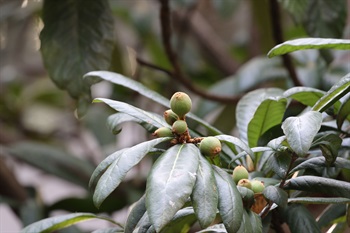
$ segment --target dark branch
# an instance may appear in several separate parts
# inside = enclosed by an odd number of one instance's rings
[[[277,0],[270,0],[270,12],[272,27],[273,33],[273,37],[275,41],[276,44],[280,44],[284,42],[281,23],[281,18],[280,14],[279,7]],[[294,67],[292,63],[291,57],[287,54],[283,55],[282,56],[283,64],[287,70],[295,86],[303,86],[301,82],[300,82],[298,78]]]

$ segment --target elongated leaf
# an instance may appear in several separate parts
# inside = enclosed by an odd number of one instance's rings
[[[224,224],[216,224],[214,225],[213,225],[203,230],[196,232],[197,233],[227,233],[226,229],[225,228]]]
[[[350,73],[347,74],[347,75],[342,78],[339,82],[332,86],[332,88],[314,105],[312,109],[315,111],[323,112],[327,109],[342,97],[350,91]]]
[[[285,177],[291,162],[291,154],[287,151],[278,151],[273,153],[273,156],[270,156],[269,161],[269,166],[280,178],[284,178]]]
[[[173,218],[169,224],[165,226],[161,233],[171,233],[188,232],[193,224],[197,221],[196,216],[192,207],[187,207],[178,211]]]
[[[284,209],[283,214],[284,218],[288,225],[292,233],[296,232],[294,233],[300,232],[317,233],[321,233],[321,231],[315,220],[312,216],[311,214],[305,206],[298,204],[294,204],[287,206],[289,207]]]
[[[207,160],[202,156],[200,156],[196,182],[191,196],[192,201],[194,210],[200,224],[202,228],[208,227],[214,220],[216,216],[217,211],[218,199],[218,195],[213,170],[211,166]]]
[[[71,96],[78,99],[82,105],[89,103],[91,100],[89,85],[83,81],[82,76],[87,72],[92,70],[107,69],[110,67],[112,53],[114,46],[114,21],[112,13],[107,0],[95,1],[90,0],[88,1],[80,0],[76,1],[68,0],[57,1],[53,0],[44,0],[42,19],[43,19],[44,27],[40,34],[41,46],[41,52],[43,56],[43,60],[51,78],[57,86],[68,91]],[[87,109],[82,109],[82,113]],[[93,16],[90,12],[94,12]]]
[[[254,116],[255,113],[261,103],[265,100],[269,98],[282,96],[283,92],[281,89],[275,88],[269,88],[265,89],[260,89],[250,92],[247,94],[238,102],[236,110],[237,127],[239,131],[240,137],[244,142],[248,143],[248,127],[249,123]]]
[[[252,232],[255,233],[262,233],[263,231],[262,221],[260,216],[252,211],[251,210],[247,210],[248,215],[251,223],[252,223]]]
[[[114,228],[99,229],[92,232],[90,233],[124,233],[124,230],[122,228],[118,227],[112,227]]]
[[[101,79],[112,82],[112,83],[123,86],[130,89],[135,91],[148,98],[168,108],[170,107],[169,100],[164,97],[156,92],[149,89],[142,84],[124,76],[117,73],[110,72],[106,71],[95,71],[85,74],[84,76],[87,81],[91,83],[96,82],[96,79]],[[222,133],[217,129],[193,114],[189,112],[186,117],[193,120],[209,130],[210,133],[215,135],[220,134]]]
[[[122,123],[129,122],[135,122],[139,124],[145,128],[148,132],[152,133],[158,128],[153,125],[134,117],[127,114],[125,113],[119,112],[109,116],[107,120],[107,125],[110,130],[115,134],[121,133],[122,129],[120,126]],[[155,114],[152,116],[156,118],[158,116]],[[162,117],[158,117],[161,118],[157,121],[161,122]]]
[[[243,216],[243,205],[240,193],[239,193],[233,180],[231,176],[227,173],[218,167],[214,166],[214,174],[218,190],[219,199],[219,203],[218,208],[223,222],[228,233],[232,233],[237,232],[240,227]]]
[[[101,177],[98,182],[93,196],[93,200],[96,207],[99,207],[105,199],[107,197],[114,191],[121,182],[129,170],[141,161],[143,158],[153,147],[162,142],[171,139],[169,138],[158,138],[138,144],[135,146],[124,150],[118,154],[113,162],[107,169]],[[101,168],[97,168],[99,172]],[[92,177],[95,177],[94,173]]]
[[[292,169],[290,173],[294,173],[296,171],[304,169],[317,169],[321,167],[328,167],[328,165],[327,165],[324,157],[314,157],[316,158],[311,158],[301,163]],[[340,168],[350,169],[350,160],[345,159],[340,157],[338,157],[332,165],[329,166],[333,167]]]
[[[263,195],[268,199],[272,201],[281,207],[285,207],[287,204],[288,198],[288,194],[282,189],[278,187],[274,186],[267,186],[263,191]]]
[[[113,223],[116,224],[114,221],[108,218],[102,217],[89,213],[73,213],[75,214],[70,214],[62,216],[48,218],[37,222],[32,224],[21,230],[21,233],[31,233],[35,232],[42,233],[47,233],[70,226],[76,223],[88,220],[95,219],[100,219],[108,221]]]
[[[199,164],[199,150],[194,144],[178,144],[167,150],[154,164],[147,181],[146,196],[146,205],[150,220],[158,233],[174,216],[178,210],[180,210],[190,196],[196,181],[196,175]]]
[[[258,141],[260,137],[268,130],[273,127],[281,123],[286,109],[287,100],[284,98],[274,98],[270,97],[262,102],[256,110],[253,117],[248,125],[248,143],[250,147],[254,147],[258,145]]]
[[[234,145],[235,147],[239,147],[240,149],[244,151],[250,156],[254,159],[254,153],[250,147],[244,142],[240,139],[239,138],[228,135],[216,135],[218,136],[214,136],[221,141]]]
[[[300,176],[302,177],[297,177],[289,180],[287,181],[285,186],[283,187],[286,189],[292,189],[310,192],[316,192],[323,193],[327,195],[330,195],[340,197],[350,198],[350,183],[343,181],[336,180],[328,178],[311,176]]]
[[[312,143],[313,139],[317,133],[321,126],[322,120],[322,114],[318,112],[314,111],[310,111],[298,117],[290,117],[285,120],[282,125],[283,132],[285,133],[288,142],[293,151],[300,156],[305,156],[310,148]]]
[[[350,203],[350,199],[348,198],[333,198],[311,197],[300,197],[296,198],[290,198],[288,199],[288,203],[294,203],[311,204],[345,204]]]
[[[132,208],[128,216],[127,220],[125,224],[125,229],[124,233],[132,233],[136,227],[138,223],[146,212],[145,195],[143,195],[132,207]]]
[[[294,87],[289,89],[284,92],[283,96],[287,98],[291,98],[307,106],[313,106],[326,92],[324,91],[309,87]]]
[[[337,135],[333,133],[327,133],[316,139],[312,144],[312,146],[319,146],[322,152],[322,153],[326,160],[326,164],[328,165],[332,165],[335,161],[338,155],[338,152],[340,148],[342,143],[342,139]]]
[[[85,160],[80,159],[69,154],[55,147],[40,143],[27,141],[27,142],[13,144],[11,148],[7,148],[8,152],[13,156],[20,159],[25,162],[42,170],[50,174],[55,175],[68,181],[79,185],[85,188],[90,175],[93,170],[93,166]]]
[[[350,94],[345,101],[342,104],[339,110],[338,115],[336,120],[338,128],[339,129],[341,129],[342,126],[346,118],[347,119],[350,121],[349,119],[350,117]]]
[[[272,57],[292,52],[299,50],[312,49],[333,49],[350,50],[350,40],[336,39],[311,38],[304,38],[300,39],[290,40],[278,45],[271,49],[268,53],[268,57]]]
[[[164,119],[159,117],[159,116],[149,112],[143,110],[123,102],[102,98],[98,98],[93,101],[95,102],[103,102],[110,106],[112,108],[119,112],[122,112],[127,114],[137,119],[141,122],[145,124],[150,124],[157,128],[164,127],[169,127],[169,126],[165,121]]]
[[[342,204],[331,204],[333,205],[329,205],[323,212],[322,215],[318,218],[317,222],[320,228],[325,227],[331,225],[333,221],[340,217],[345,215],[346,213],[346,205]]]
[[[254,233],[253,230],[252,223],[250,217],[245,209],[243,211],[243,217],[239,230],[238,229],[237,233]]]

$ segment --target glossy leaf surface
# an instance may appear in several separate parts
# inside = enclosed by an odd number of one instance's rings
[[[264,189],[263,194],[263,195],[268,199],[272,201],[281,207],[285,207],[287,204],[288,198],[288,194],[282,189],[278,187],[274,186],[268,186]]]

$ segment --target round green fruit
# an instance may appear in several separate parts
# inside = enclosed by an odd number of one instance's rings
[[[166,127],[160,127],[162,128],[158,128],[153,134],[154,136],[159,137],[172,137],[173,135],[172,130],[170,128]]]
[[[249,175],[248,171],[247,170],[244,166],[240,165],[238,165],[233,171],[232,175],[233,179],[236,184],[242,179],[248,179]]]
[[[163,116],[165,120],[169,125],[173,125],[173,123],[179,119],[178,115],[175,113],[170,109],[168,110],[166,110],[163,115]]]
[[[251,182],[247,179],[241,179],[238,183],[237,185],[243,187],[250,189],[252,189],[252,187]]]
[[[187,127],[187,123],[183,120],[178,120],[174,122],[172,126],[172,131],[179,135],[182,134],[186,132],[188,128]]]
[[[254,193],[259,193],[263,192],[263,191],[265,188],[264,183],[261,181],[257,180],[253,180],[252,182],[251,180],[251,188]]]
[[[184,118],[185,114],[186,114],[190,111],[192,106],[192,102],[190,98],[186,93],[181,92],[177,92],[171,97],[170,102],[171,110],[175,113],[182,119]]]
[[[200,142],[199,147],[200,150],[203,155],[207,156],[214,157],[220,153],[221,151],[221,141],[214,137],[209,136],[211,137],[206,137]]]

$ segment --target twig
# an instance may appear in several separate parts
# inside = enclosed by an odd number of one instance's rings
[[[169,76],[178,81],[187,88],[194,93],[204,98],[215,101],[225,103],[237,103],[241,97],[241,95],[233,96],[220,96],[206,92],[193,85],[185,76],[183,73],[176,54],[172,48],[171,43],[171,33],[172,35],[171,26],[171,19],[170,21],[171,16],[169,7],[168,0],[159,0],[161,5],[160,12],[161,32],[162,36],[162,40],[166,54],[173,68],[172,75]]]
[[[284,42],[281,23],[281,18],[280,14],[279,7],[277,0],[270,0],[270,12],[272,27],[273,33],[273,37],[275,41],[276,44],[280,44]],[[294,67],[292,63],[291,57],[287,54],[283,55],[282,56],[283,64],[287,70],[295,86],[303,86],[301,82],[300,82],[298,78]]]

